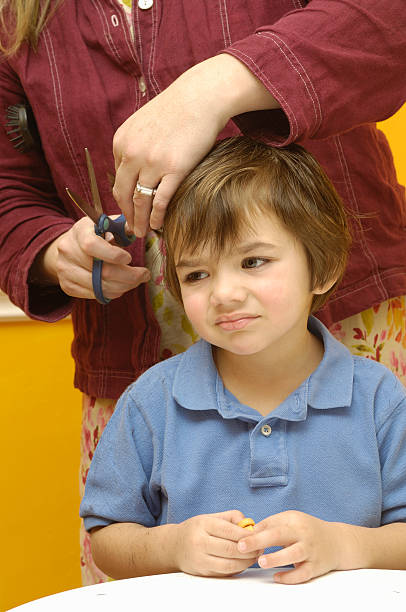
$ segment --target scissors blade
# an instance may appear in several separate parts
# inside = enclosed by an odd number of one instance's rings
[[[77,195],[71,190],[67,187],[65,187],[67,193],[71,199],[80,210],[86,215],[91,218],[94,223],[97,224],[100,217],[101,216],[96,213],[95,209],[86,202],[79,196]]]
[[[103,210],[102,206],[96,178],[94,168],[92,163],[90,154],[87,148],[85,148],[85,152],[88,172],[90,183],[92,197],[95,211],[99,218],[103,214]]]

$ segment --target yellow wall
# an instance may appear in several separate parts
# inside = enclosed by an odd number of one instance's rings
[[[79,447],[81,401],[80,393],[73,389],[73,362],[69,349],[72,335],[70,319],[54,324],[32,322],[0,323],[0,395],[1,399],[0,456],[1,507],[0,512],[1,537],[0,574],[0,611],[48,594],[80,586],[78,531],[79,527],[78,508],[79,501],[78,484]]]
[[[397,171],[398,180],[402,185],[406,185],[406,104],[394,116],[384,122],[377,125],[386,135],[391,146]]]
[[[45,595],[80,586],[78,531],[78,482],[80,415],[80,394],[72,389],[73,365],[69,350],[72,334],[70,320],[51,325],[32,322],[0,323],[0,377],[1,411],[0,446],[1,502],[0,611]],[[406,105],[398,114],[380,126],[387,135],[392,147],[400,181],[406,184],[406,151],[404,146],[406,130]]]

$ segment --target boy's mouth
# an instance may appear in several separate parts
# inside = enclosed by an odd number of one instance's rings
[[[244,328],[259,317],[256,315],[252,315],[244,313],[238,313],[230,315],[223,315],[219,317],[215,322],[216,325],[227,331],[239,330]]]

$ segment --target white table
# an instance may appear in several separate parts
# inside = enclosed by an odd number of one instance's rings
[[[222,579],[196,577],[180,573],[129,579],[91,586],[64,592],[28,603],[12,609],[21,612],[170,612],[322,612],[406,612],[406,571],[374,570],[361,570],[342,572],[334,572],[304,584],[291,586],[281,585],[273,582],[273,570],[250,569],[240,575]]]

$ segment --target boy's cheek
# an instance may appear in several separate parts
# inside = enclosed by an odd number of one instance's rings
[[[194,293],[192,294],[187,291],[185,291],[182,295],[183,304],[186,314],[193,326],[200,323],[205,317],[206,311],[207,310],[204,305],[204,303],[200,296],[199,296]]]

